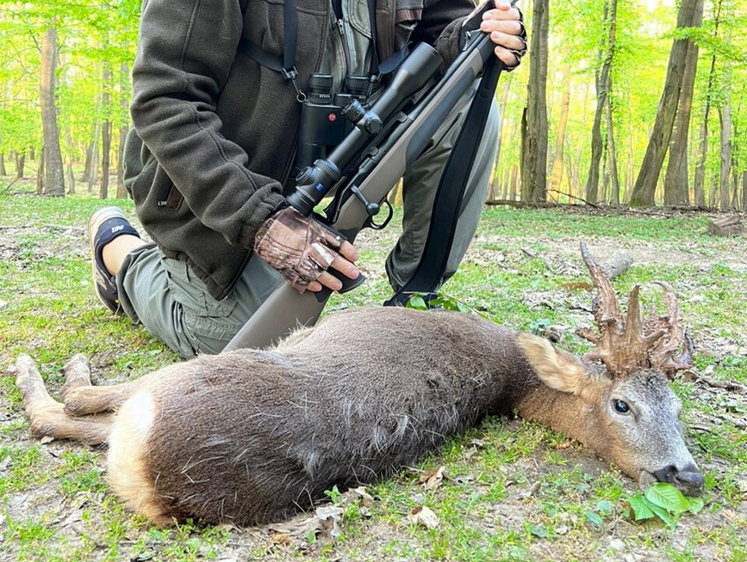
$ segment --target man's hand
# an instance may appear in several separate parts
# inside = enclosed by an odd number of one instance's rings
[[[491,40],[496,44],[495,51],[496,56],[505,64],[507,70],[512,70],[519,66],[522,57],[527,51],[526,30],[523,21],[523,16],[519,9],[512,6],[510,0],[493,0],[495,7],[484,12],[480,26],[480,30],[486,33],[490,33]]]
[[[294,289],[302,293],[308,290],[318,293],[324,286],[334,291],[342,288],[341,281],[328,272],[328,268],[334,269],[351,279],[355,279],[360,275],[353,263],[358,258],[357,249],[338,234],[311,219],[300,214],[291,207],[286,207],[272,215],[262,226],[255,237],[254,250],[266,262],[281,273]]]
[[[338,251],[339,255],[333,260],[329,267],[336,270],[350,279],[358,279],[359,273],[354,264],[358,257],[358,252],[354,245],[347,241],[344,241]],[[313,281],[308,285],[307,290],[314,292],[319,292],[324,286],[334,291],[339,291],[342,287],[342,282],[327,271],[323,271],[315,281]]]

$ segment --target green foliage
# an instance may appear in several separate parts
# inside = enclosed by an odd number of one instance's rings
[[[657,483],[648,487],[643,494],[639,493],[626,498],[633,511],[634,519],[637,521],[658,518],[672,528],[676,527],[677,519],[683,514],[689,512],[693,514],[699,513],[704,505],[702,498],[685,496],[672,484],[664,483]]]

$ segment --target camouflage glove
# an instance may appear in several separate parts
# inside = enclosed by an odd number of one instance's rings
[[[323,271],[327,270],[338,254],[344,238],[309,218],[302,215],[291,207],[286,207],[272,215],[260,228],[255,238],[254,251],[273,268],[279,271],[295,290],[303,294],[310,283],[318,278]]]

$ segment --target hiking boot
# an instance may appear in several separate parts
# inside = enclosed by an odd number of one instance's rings
[[[104,305],[116,314],[122,314],[115,277],[110,274],[104,264],[102,253],[103,247],[120,235],[128,234],[139,237],[139,234],[126,219],[122,211],[117,207],[109,206],[97,210],[90,218],[87,227],[87,231],[92,257],[92,274],[95,290],[98,297]]]

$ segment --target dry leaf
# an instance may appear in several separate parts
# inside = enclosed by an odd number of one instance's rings
[[[475,479],[474,475],[470,474],[465,474],[463,475],[459,475],[451,479],[460,484],[464,484],[473,482]]]
[[[471,440],[470,444],[474,446],[479,449],[486,448],[489,444],[489,442],[485,440],[475,438]]]
[[[355,488],[348,491],[355,496],[354,499],[359,499],[361,506],[367,508],[371,508],[374,502],[374,498],[366,492],[366,488],[362,486]]]
[[[49,436],[45,436],[40,439],[40,443],[43,444],[47,444],[52,442],[56,438]]]
[[[424,488],[427,490],[438,488],[441,484],[445,475],[445,467],[441,466],[436,469],[432,469],[427,471],[420,476],[419,482],[424,484]]]
[[[419,506],[414,508],[408,516],[408,520],[413,523],[423,526],[428,529],[433,529],[439,526],[439,520],[436,514],[429,508],[425,506]]]
[[[336,539],[341,533],[339,524],[342,519],[342,515],[344,510],[340,507],[334,506],[324,506],[316,509],[315,513],[316,517],[320,524],[321,538],[327,538]]]

